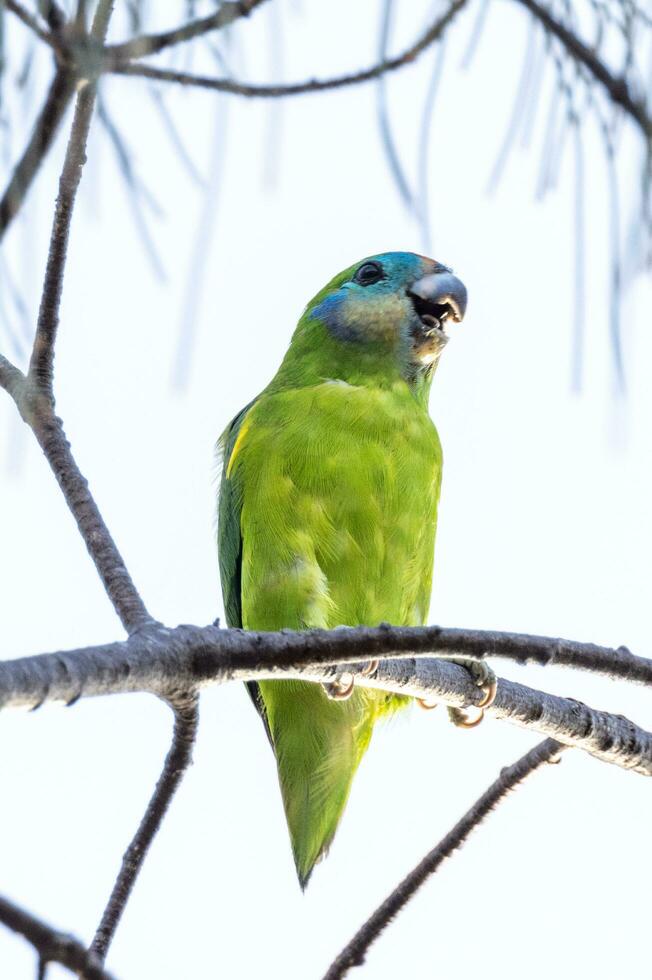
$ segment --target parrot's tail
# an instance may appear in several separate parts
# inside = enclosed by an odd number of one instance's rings
[[[297,873],[301,887],[305,888],[315,865],[326,853],[335,833],[347,801],[353,777],[370,741],[375,718],[374,693],[355,691],[347,701],[331,701],[320,686],[304,682],[266,681],[259,685],[278,765],[279,779]]]

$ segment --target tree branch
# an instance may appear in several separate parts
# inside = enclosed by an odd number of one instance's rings
[[[66,18],[64,13],[55,0],[39,0],[39,5],[42,14],[46,20],[52,32],[56,32],[61,30],[66,25]]]
[[[93,952],[87,952],[83,945],[73,937],[55,929],[25,910],[0,895],[0,921],[9,929],[22,935],[37,950],[41,964],[52,962],[59,963],[77,974],[83,971],[86,980],[111,980],[110,975],[105,971],[99,958]]]
[[[345,87],[369,81],[396,70],[414,61],[429,47],[440,38],[449,25],[469,0],[453,0],[447,11],[428,28],[412,45],[399,55],[382,61],[369,68],[328,79],[312,79],[297,83],[272,85],[240,83],[226,78],[214,78],[194,75],[189,73],[157,68],[149,65],[117,64],[109,57],[104,70],[117,74],[144,77],[249,97],[276,98]]]
[[[108,594],[128,634],[152,620],[130,577],[125,565],[73,456],[61,420],[54,413],[53,371],[54,353],[70,229],[76,196],[86,155],[86,146],[96,95],[96,82],[84,84],[79,93],[59,185],[36,333],[28,372],[26,377],[3,356],[0,360],[0,384],[12,395],[23,418],[32,430],[58,482]],[[114,0],[101,0],[97,8],[91,31],[93,37],[100,42],[104,40]]]
[[[445,859],[451,856],[506,796],[536,770],[547,763],[556,762],[564,747],[550,738],[539,744],[510,766],[503,769],[498,777],[452,829],[403,880],[373,913],[332,963],[322,980],[341,980],[352,968],[363,964],[369,948],[383,930],[404,907],[430,875],[436,872]]]
[[[66,72],[60,69],[55,72],[42,108],[36,121],[28,143],[14,171],[0,203],[0,242],[9,225],[20,209],[31,185],[54,141],[61,121],[71,100],[74,90],[74,79]]]
[[[527,9],[534,18],[540,22],[545,29],[559,40],[574,59],[584,65],[595,79],[605,88],[612,102],[620,106],[637,123],[648,143],[652,138],[652,118],[648,113],[645,101],[634,97],[624,76],[616,77],[600,59],[593,49],[589,48],[577,35],[554,17],[550,10],[535,0],[515,0]]]
[[[14,14],[24,25],[44,42],[52,47],[56,47],[54,40],[51,34],[40,26],[36,18],[30,13],[16,0],[0,0],[7,10]]]
[[[198,727],[198,699],[195,693],[186,693],[170,701],[175,717],[172,743],[153,794],[137,831],[123,857],[122,865],[88,954],[101,963],[105,960],[107,952],[149,849],[181,781],[192,760],[192,752]],[[83,975],[90,980],[90,974]]]
[[[160,626],[140,630],[125,641],[102,646],[0,662],[0,707],[21,706],[36,707],[51,701],[73,702],[81,697],[130,692],[148,692],[164,698],[172,698],[177,691],[230,680],[299,679],[328,684],[344,668],[354,674],[357,684],[420,698],[436,698],[457,707],[477,704],[483,696],[466,669],[445,659],[414,658],[414,652],[482,659],[485,654],[507,656],[520,662],[569,663],[583,668],[596,669],[586,656],[593,650],[599,672],[632,680],[650,679],[651,662],[626,652],[554,639],[477,631],[451,630],[438,627],[388,627],[265,633],[180,626],[170,630]],[[493,705],[485,710],[489,716],[505,720],[579,748],[601,760],[647,775],[652,774],[652,735],[623,717],[592,709],[584,704],[501,679]],[[384,660],[373,677],[363,674],[364,660],[379,658]]]
[[[155,34],[145,34],[123,43],[105,46],[105,55],[115,64],[153,54],[169,47],[224,28],[241,18],[248,16],[266,0],[225,0],[214,14],[193,20],[173,30]]]
[[[40,389],[53,401],[52,385],[53,373],[54,347],[59,320],[59,311],[70,230],[76,195],[86,157],[86,146],[96,95],[96,84],[86,84],[78,94],[72,127],[59,184],[59,191],[55,206],[55,212],[35,338],[27,377],[33,379]]]

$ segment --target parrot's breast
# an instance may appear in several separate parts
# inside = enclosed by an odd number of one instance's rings
[[[430,594],[437,505],[441,474],[441,450],[434,424],[404,384],[389,388],[371,388],[327,380],[321,385],[263,395],[247,415],[229,462],[228,478],[237,480],[241,489],[243,626],[250,629],[307,628],[380,623],[419,624],[426,620]]]

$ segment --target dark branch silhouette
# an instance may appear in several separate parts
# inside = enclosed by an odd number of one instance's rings
[[[647,141],[652,140],[652,119],[645,102],[634,97],[624,76],[616,77],[592,49],[587,46],[577,35],[554,17],[550,10],[534,0],[515,0],[521,5],[526,8],[543,27],[558,39],[573,58],[586,67],[590,73],[606,90],[611,101],[622,108],[638,125]]]
[[[412,898],[427,878],[436,872],[443,862],[465,843],[469,836],[502,801],[508,793],[519,785],[532,773],[547,763],[555,763],[565,747],[551,739],[547,739],[536,746],[513,764],[503,769],[498,777],[452,829],[400,883],[372,914],[333,962],[322,980],[340,980],[354,967],[363,965],[369,947]]]
[[[79,975],[83,974],[86,980],[112,980],[111,975],[104,970],[100,959],[93,952],[88,952],[80,942],[73,937],[53,928],[32,914],[0,895],[0,922],[12,931],[21,935],[35,948],[39,956],[40,974],[42,975],[47,964],[55,962],[60,964]]]
[[[123,857],[122,865],[89,951],[99,962],[104,963],[109,947],[152,841],[158,830],[181,780],[190,763],[198,725],[198,700],[195,693],[176,697],[170,704],[174,714],[174,730],[172,743],[153,794],[137,831]]]
[[[61,121],[71,101],[74,91],[74,78],[63,70],[58,70],[54,74],[43,105],[23,154],[16,166],[0,203],[0,242],[15,216],[19,211],[34,180],[55,139]]]

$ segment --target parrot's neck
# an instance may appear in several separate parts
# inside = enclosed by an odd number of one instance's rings
[[[268,391],[307,387],[329,381],[338,381],[358,386],[389,388],[405,385],[426,411],[435,364],[417,368],[410,360],[408,347],[404,350],[385,346],[342,341],[333,337],[326,327],[314,319],[303,318],[299,323],[279,370],[268,387]]]

